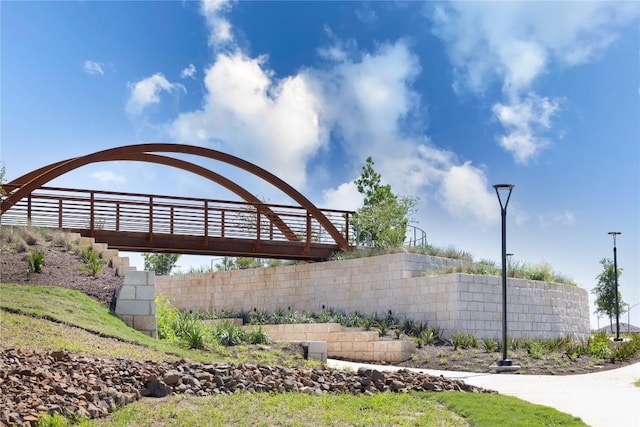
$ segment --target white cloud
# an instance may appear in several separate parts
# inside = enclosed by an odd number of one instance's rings
[[[362,204],[363,196],[358,191],[355,184],[353,181],[341,184],[337,188],[333,188],[323,191],[323,207],[330,209],[351,210],[355,210]]]
[[[189,64],[189,66],[188,66],[181,71],[181,78],[188,78],[186,77],[195,78],[196,68],[193,64]]]
[[[448,170],[444,171],[441,188],[442,195],[445,206],[449,212],[457,216],[462,217],[474,216],[480,219],[484,222],[490,223],[494,222],[500,217],[499,212],[499,204],[495,195],[488,190],[487,180],[483,171],[473,166],[469,161],[461,165],[452,165]]]
[[[378,16],[374,9],[373,11],[368,4],[365,3],[358,7],[355,11],[356,16],[362,23],[367,24],[375,24],[378,20]]]
[[[97,74],[104,75],[104,64],[102,63],[97,62],[89,60],[85,60],[83,67],[84,72],[88,74],[93,74],[93,75]]]
[[[433,13],[434,33],[448,43],[449,55],[457,72],[457,84],[461,89],[465,87],[476,92],[484,90],[494,77],[502,78],[504,89],[508,91],[527,89],[533,80],[545,71],[550,61],[555,60],[567,65],[575,65],[589,61],[616,39],[619,28],[637,19],[639,8],[631,2],[621,2],[594,1],[590,2],[554,2],[542,6],[536,2],[454,2],[436,6]]]
[[[171,92],[177,89],[187,90],[180,84],[175,84],[168,81],[162,73],[157,73],[149,77],[141,80],[135,83],[129,83],[130,95],[126,105],[126,110],[129,114],[138,115],[142,113],[149,105],[160,103],[160,94],[162,91]]]
[[[357,54],[357,42],[353,39],[343,40],[339,39],[329,26],[325,26],[324,31],[331,42],[329,45],[320,47],[317,51],[319,56],[330,61],[339,62],[347,61],[351,57]]]
[[[92,174],[91,176],[96,179],[102,182],[107,182],[124,183],[126,182],[126,178],[120,175],[118,175],[111,171],[101,170],[103,171],[98,171]]]
[[[251,58],[239,51],[229,54],[218,54],[213,65],[206,70],[205,76],[206,98],[202,109],[182,114],[172,123],[172,131],[177,139],[183,142],[206,144],[223,142],[232,152],[254,161],[299,188],[306,184],[306,162],[327,142],[320,125],[318,100],[312,89],[308,78],[303,73],[277,80],[266,66],[267,57]]]
[[[420,112],[420,97],[411,87],[420,70],[418,60],[403,40],[392,44],[380,45],[374,52],[361,54],[356,59],[351,55],[337,61],[334,67],[321,73],[312,73],[323,95],[322,108],[324,123],[328,123],[343,142],[343,150],[354,165],[361,165],[368,156],[373,156],[376,169],[398,194],[414,195],[419,194],[436,194],[435,199],[454,215],[491,223],[495,221],[495,198],[487,188],[485,174],[468,162],[460,165],[453,153],[435,147],[425,135],[407,126],[406,121]],[[361,197],[356,197],[354,182],[349,182],[324,192],[324,203],[333,206],[336,200],[352,209],[360,205]],[[334,40],[333,45],[342,46]],[[348,204],[348,199],[357,202]]]
[[[402,135],[401,122],[416,110],[420,103],[419,95],[409,88],[420,71],[417,57],[411,53],[405,42],[380,45],[373,53],[365,53],[354,59],[347,58],[337,63],[330,69],[317,72],[310,71],[318,85],[323,96],[323,108],[325,120],[332,124],[343,140],[343,147],[349,155],[361,164],[367,156],[371,156],[385,169],[381,159],[409,158],[418,143]]]
[[[498,139],[501,146],[512,152],[517,162],[524,162],[548,144],[547,140],[537,137],[535,128],[540,126],[545,113],[544,105],[532,105],[532,97],[522,95],[531,92],[531,88],[536,79],[546,73],[551,63],[556,62],[566,66],[573,66],[591,61],[616,39],[618,30],[638,18],[640,8],[632,2],[621,2],[594,1],[590,2],[557,2],[541,4],[537,2],[454,2],[432,7],[433,32],[447,43],[448,53],[454,68],[454,89],[459,93],[469,90],[481,96],[496,79],[502,83],[502,89],[507,101],[495,104],[493,111],[502,123],[503,119],[499,114],[523,112],[530,121],[520,117],[518,125],[505,124],[510,133]],[[557,101],[538,97],[552,106],[547,119],[557,110]]]
[[[488,216],[486,205],[488,191],[484,174],[469,163],[459,165],[454,154],[434,147],[419,126],[407,126],[407,122],[418,123],[421,113],[420,96],[411,86],[421,71],[418,59],[404,40],[379,45],[370,52],[358,52],[354,40],[341,41],[327,28],[330,44],[318,50],[319,54],[330,62],[321,69],[304,69],[293,75],[276,78],[269,68],[267,56],[251,57],[237,48],[234,52],[218,52],[213,63],[204,72],[206,93],[202,108],[179,115],[170,126],[173,136],[180,142],[212,146],[259,164],[303,192],[308,181],[307,166],[323,150],[328,150],[328,138],[330,134],[342,144],[343,162],[356,173],[367,157],[373,156],[377,169],[398,194],[416,195],[429,188],[428,194],[437,194],[445,207],[458,215],[475,218],[482,222],[495,220],[495,212]],[[362,198],[350,180],[322,193],[326,206],[357,208]],[[322,164],[315,164],[314,171],[323,170]],[[459,197],[460,193],[467,195],[464,200]]]
[[[232,43],[234,41],[231,23],[223,16],[231,7],[231,1],[227,0],[202,0],[201,5],[201,13],[205,18],[210,31],[209,36],[209,44],[214,47]]]
[[[540,226],[544,228],[552,225],[571,226],[575,224],[576,220],[575,215],[572,211],[566,210],[560,212],[556,212],[540,215],[538,218]]]
[[[550,142],[546,139],[537,135],[551,128],[551,117],[559,110],[559,100],[539,97],[531,94],[524,99],[517,99],[508,104],[497,103],[493,107],[493,111],[496,117],[508,133],[499,137],[499,144],[508,151],[512,152],[516,161],[520,163],[525,163],[534,156]]]

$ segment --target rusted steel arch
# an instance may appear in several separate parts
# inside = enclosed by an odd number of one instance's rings
[[[23,185],[33,179],[49,170],[76,158],[72,158],[54,163],[40,168],[27,173],[3,185],[4,188],[7,193],[10,194],[15,190],[19,189]],[[5,210],[2,210],[1,213],[5,213]]]
[[[116,160],[120,161],[129,160],[160,164],[178,168],[201,176],[219,184],[233,192],[249,203],[255,204],[257,210],[272,220],[273,222],[289,241],[300,241],[298,237],[279,216],[275,213],[258,198],[240,185],[217,173],[196,164],[179,159],[154,154],[142,153],[137,154],[118,156],[108,159],[108,161],[112,161]]]
[[[5,212],[25,197],[48,182],[74,169],[93,163],[109,160],[115,157],[153,152],[162,152],[179,153],[199,156],[220,161],[242,169],[259,177],[278,188],[310,212],[315,219],[324,227],[341,249],[349,251],[349,245],[345,238],[319,209],[304,196],[284,181],[267,171],[254,164],[234,156],[214,150],[202,147],[180,144],[158,143],[150,143],[124,146],[105,150],[56,163],[36,171],[40,174],[30,173],[13,181],[23,182],[19,188],[10,193],[2,202],[0,213]]]
[[[263,202],[247,190],[225,177],[193,163],[165,156],[145,153],[136,153],[138,154],[126,155],[121,154],[106,158],[100,161],[117,161],[130,160],[148,162],[161,164],[178,168],[194,173],[213,181],[223,186],[236,194],[247,202],[256,204],[258,209],[266,216],[271,219],[278,228],[289,241],[300,241],[299,237],[268,207],[263,205]],[[69,161],[77,159],[77,157],[54,163],[32,171],[13,180],[5,185],[10,192],[40,175],[48,170],[53,169]]]

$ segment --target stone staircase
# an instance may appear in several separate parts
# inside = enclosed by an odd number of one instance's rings
[[[314,342],[326,342],[327,352],[328,357],[334,357],[357,361],[378,362],[400,362],[410,359],[416,349],[416,345],[413,341],[388,339],[381,339],[377,331],[366,331],[343,327],[336,323],[310,323],[302,324],[261,325],[262,330],[272,339],[276,341],[309,343]],[[247,326],[248,329],[257,329],[259,326]]]
[[[130,266],[129,257],[120,257],[118,251],[114,249],[109,249],[107,243],[96,243],[94,238],[84,237],[79,237],[80,246],[89,247],[100,255],[107,262],[110,267],[115,269],[115,274],[120,277],[124,277],[124,284],[119,287],[116,292],[114,312],[126,325],[152,337],[157,338],[157,328],[155,298],[155,276],[154,272],[138,271],[135,266]]]

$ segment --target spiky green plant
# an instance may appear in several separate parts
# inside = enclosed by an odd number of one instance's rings
[[[28,273],[31,274],[36,273],[40,273],[45,264],[45,253],[41,250],[35,249],[31,251],[31,252],[27,259],[28,267]]]

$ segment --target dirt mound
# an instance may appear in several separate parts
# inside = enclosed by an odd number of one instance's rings
[[[0,282],[30,285],[52,285],[77,290],[95,298],[103,304],[109,306],[117,287],[123,283],[124,279],[115,275],[115,269],[105,265],[95,277],[79,268],[83,263],[81,259],[77,236],[56,230],[37,228],[3,226],[0,235]],[[44,251],[44,266],[41,272],[29,274],[27,259],[30,253],[37,249]]]

